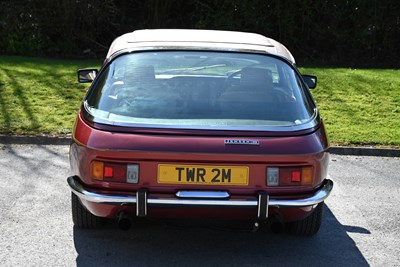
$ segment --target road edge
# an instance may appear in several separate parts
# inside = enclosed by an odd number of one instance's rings
[[[29,136],[7,135],[0,135],[0,144],[7,145],[65,145],[69,145],[71,142],[71,136]],[[370,156],[391,157],[400,157],[400,149],[372,148],[374,147],[350,147],[334,146],[329,149],[330,153],[340,155]]]
[[[69,145],[71,142],[71,136],[29,136],[9,135],[0,135],[0,144],[10,145],[14,144],[16,145],[20,144],[21,145],[29,145],[27,144],[36,145]]]

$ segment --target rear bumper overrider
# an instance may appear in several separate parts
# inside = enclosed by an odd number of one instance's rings
[[[333,187],[333,180],[326,179],[318,190],[312,195],[304,198],[286,199],[276,199],[272,198],[265,192],[258,192],[258,198],[248,199],[230,199],[228,192],[196,191],[180,191],[176,193],[176,198],[159,198],[148,196],[146,189],[141,189],[134,193],[128,195],[118,194],[111,194],[98,193],[92,190],[84,188],[77,176],[72,176],[67,178],[71,191],[81,199],[91,202],[100,204],[115,205],[119,206],[136,204],[136,215],[144,218],[147,214],[147,206],[191,206],[208,207],[243,207],[241,208],[252,207],[257,208],[258,212],[258,219],[266,219],[268,216],[268,207],[297,208],[302,207],[313,206],[325,200],[329,195]]]

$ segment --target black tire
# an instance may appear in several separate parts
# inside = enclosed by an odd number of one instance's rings
[[[289,223],[288,225],[288,229],[290,233],[301,236],[311,236],[317,233],[321,225],[323,215],[323,211],[324,203],[322,202],[317,205],[317,206],[314,210],[309,216],[302,220]]]
[[[98,228],[102,226],[104,222],[104,218],[98,217],[90,213],[81,203],[78,197],[73,193],[71,193],[72,215],[73,222],[76,227],[86,229],[94,229]]]

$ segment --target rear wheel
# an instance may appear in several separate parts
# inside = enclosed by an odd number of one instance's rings
[[[314,210],[309,216],[302,220],[289,223],[288,225],[288,229],[290,233],[297,235],[304,236],[311,236],[317,233],[321,225],[323,213],[323,209],[324,203],[322,202],[317,205],[317,206]]]
[[[72,217],[74,225],[80,228],[89,229],[93,229],[98,228],[102,226],[104,221],[102,217],[98,217],[90,213],[81,203],[78,197],[73,193],[71,193],[72,215]]]

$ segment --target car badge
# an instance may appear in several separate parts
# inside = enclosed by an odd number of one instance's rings
[[[252,140],[236,139],[227,139],[224,141],[225,145],[259,145],[259,141],[257,140]]]

